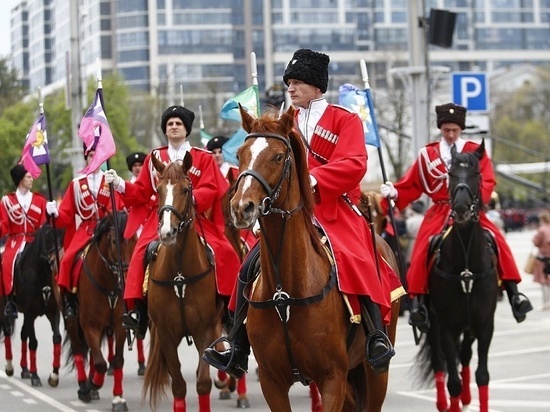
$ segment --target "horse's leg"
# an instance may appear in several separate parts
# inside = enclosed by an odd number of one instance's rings
[[[441,347],[441,343],[439,335],[440,331],[439,325],[436,320],[430,316],[430,322],[431,326],[428,332],[427,339],[429,340],[429,344],[431,348],[431,363],[434,374],[434,378],[436,390],[436,406],[438,411],[448,411],[448,403],[446,387],[446,377],[444,360]]]
[[[138,370],[137,372],[138,376],[143,376],[145,373],[145,357],[144,352],[143,339],[136,339],[137,354],[138,366]]]
[[[187,384],[181,372],[181,362],[180,362],[177,349],[179,345],[179,340],[174,337],[162,337],[161,333],[157,331],[158,339],[157,343],[160,347],[161,356],[163,359],[158,361],[163,363],[162,368],[168,368],[168,371],[171,377],[171,389],[173,396],[173,412],[186,412],[186,404]]]
[[[237,392],[238,396],[237,403],[237,408],[239,409],[250,408],[250,403],[248,398],[247,395],[246,375],[246,373],[241,379],[237,380]]]
[[[461,399],[463,405],[469,405],[471,402],[470,377],[470,363],[472,355],[472,346],[474,339],[468,332],[465,332],[460,348],[460,361],[462,368],[460,373],[462,382],[462,386]]]
[[[456,341],[451,337],[449,332],[445,332],[445,337],[442,341],[442,346],[446,361],[447,373],[448,373],[447,386],[450,396],[450,405],[449,412],[461,412],[460,399],[460,395],[462,391],[462,386],[456,362],[458,354],[458,346]]]
[[[21,373],[21,379],[31,379],[31,374],[28,368],[28,343],[29,331],[28,333],[29,325],[29,319],[30,315],[28,316],[24,316],[23,325],[21,329],[20,335],[21,341],[21,356],[20,365],[22,370]]]
[[[114,355],[114,338],[112,329],[109,329],[107,333],[107,361],[109,365],[108,368],[107,375],[110,375],[109,376],[113,374],[113,367],[112,363]]]
[[[29,369],[31,376],[31,383],[33,387],[41,387],[42,384],[37,372],[37,365],[36,361],[38,341],[37,340],[34,325],[34,318],[29,320],[27,327],[29,342],[29,355],[30,365]]]
[[[478,331],[478,340],[477,344],[478,356],[478,366],[476,372],[476,383],[478,387],[479,395],[480,412],[488,412],[489,409],[488,404],[488,387],[490,378],[488,368],[488,353],[493,334],[494,326],[492,319],[490,324],[485,326],[482,331]]]
[[[5,368],[5,372],[7,376],[13,376],[14,372],[13,361],[13,356],[12,347],[11,336],[7,327],[3,323],[2,327],[4,335],[4,344],[6,364]]]
[[[126,401],[123,397],[123,376],[124,354],[124,349],[126,334],[124,330],[120,327],[115,330],[116,344],[114,356],[112,361],[114,382],[113,391],[112,412],[122,412],[128,410]]]
[[[53,353],[53,360],[52,365],[53,369],[48,379],[48,384],[52,387],[57,387],[59,383],[59,371],[61,363],[60,361],[61,357],[61,351],[62,339],[59,326],[60,320],[60,313],[55,305],[53,310],[48,311],[47,316],[49,320],[51,327],[52,331]]]
[[[91,352],[90,359],[90,371],[89,378],[92,388],[93,389],[98,390],[102,388],[107,370],[107,363],[101,350],[101,345],[102,331],[88,328],[85,331],[85,338],[88,343]]]
[[[73,358],[77,376],[77,382],[79,386],[78,395],[78,399],[86,403],[91,402],[92,398],[85,367],[85,359],[86,355],[81,340],[78,321],[77,319],[68,319],[65,323],[66,331],[70,338],[71,350],[73,354]]]
[[[258,371],[261,389],[265,399],[271,411],[286,412],[291,412],[292,410],[288,393],[292,384],[292,383],[279,379],[275,379],[271,376],[266,376],[265,368],[259,367]]]
[[[193,336],[196,348],[199,354],[199,362],[196,375],[197,375],[196,389],[199,400],[199,412],[210,412],[210,394],[212,387],[212,380],[210,374],[210,366],[207,362],[203,360],[201,355],[215,338],[215,334],[217,329],[215,327],[205,330],[202,336]],[[218,323],[218,327],[221,327],[221,323]]]
[[[366,372],[366,377],[368,384],[366,385],[367,411],[380,412],[386,396],[388,384],[389,374],[388,372],[376,374],[368,364],[365,368]]]

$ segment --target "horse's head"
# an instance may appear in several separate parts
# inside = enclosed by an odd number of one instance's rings
[[[239,228],[251,227],[258,218],[276,212],[288,217],[293,211],[302,208],[309,212],[313,209],[313,199],[310,188],[304,147],[299,137],[293,129],[294,125],[294,108],[290,107],[287,111],[280,116],[274,112],[265,113],[261,118],[257,119],[251,116],[241,107],[242,128],[249,133],[242,146],[237,151],[240,168],[240,174],[236,183],[235,193],[231,200],[231,210],[235,226]],[[305,173],[300,172],[305,169]]]
[[[152,163],[159,175],[159,180],[157,185],[158,199],[158,208],[159,227],[158,231],[160,239],[163,244],[171,244],[175,243],[177,235],[184,230],[189,227],[193,219],[193,204],[192,186],[191,181],[187,173],[192,165],[192,156],[187,152],[183,161],[176,161],[166,165],[159,160],[155,156],[151,156]]]
[[[449,189],[451,200],[452,216],[455,222],[459,224],[477,220],[482,206],[481,200],[480,173],[479,161],[483,156],[485,149],[483,141],[476,151],[472,152],[457,153],[454,158],[449,173]]]

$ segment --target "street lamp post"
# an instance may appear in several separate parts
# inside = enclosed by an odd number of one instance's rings
[[[70,68],[71,102],[71,125],[72,147],[69,151],[71,155],[71,160],[73,177],[77,176],[79,171],[84,167],[84,162],[82,154],[82,144],[77,133],[82,114],[82,91],[81,76],[80,53],[79,28],[79,8],[78,1],[70,1]]]

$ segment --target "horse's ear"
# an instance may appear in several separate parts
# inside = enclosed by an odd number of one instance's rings
[[[243,129],[248,133],[250,133],[254,119],[243,107],[239,102],[239,110],[241,115],[242,125]]]
[[[288,110],[282,115],[280,119],[282,124],[285,129],[285,130],[289,131],[293,129],[295,120],[294,119],[295,110],[293,106],[290,106]]]
[[[166,166],[166,165],[155,156],[154,153],[151,153],[150,156],[151,161],[153,164],[153,166],[157,172],[161,175],[163,173]]]
[[[184,170],[184,171],[186,175],[188,171],[192,166],[192,161],[193,163],[192,154],[191,156],[190,152],[186,152],[186,153],[183,160],[182,167]]]
[[[485,152],[485,149],[484,138],[483,138],[481,143],[475,152],[477,158],[480,159],[482,158]]]

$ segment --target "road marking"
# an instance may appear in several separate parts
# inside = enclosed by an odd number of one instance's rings
[[[0,379],[10,380],[9,381],[10,384],[16,386],[23,391],[38,399],[63,412],[77,412],[76,410],[69,407],[61,403],[39,391],[31,387],[26,384],[6,375],[5,372],[0,370]],[[9,384],[7,388],[10,388]],[[4,385],[1,386],[4,388]]]

